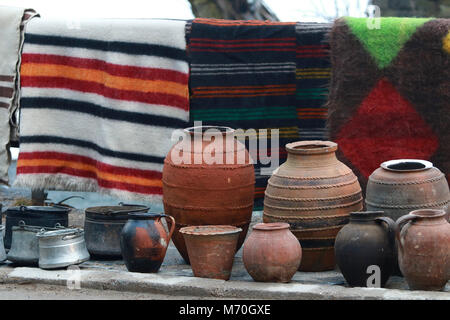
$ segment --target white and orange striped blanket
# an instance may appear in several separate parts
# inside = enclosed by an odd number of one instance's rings
[[[118,19],[74,21],[35,19],[28,24],[22,58],[21,75],[22,95],[21,99],[20,148],[15,186],[43,189],[54,189],[101,192],[125,199],[141,200],[151,202],[160,200],[162,195],[161,177],[164,158],[172,146],[171,135],[173,130],[186,127],[189,118],[188,75],[185,36],[185,21],[165,20],[138,20]]]

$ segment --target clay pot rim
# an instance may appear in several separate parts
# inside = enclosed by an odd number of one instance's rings
[[[367,211],[351,212],[350,215],[350,219],[355,219],[357,220],[362,219],[366,220],[367,219],[375,219],[375,218],[384,216],[385,212],[381,210],[373,210],[371,211]]]
[[[292,154],[303,154],[307,155],[316,154],[324,154],[334,152],[338,149],[337,143],[331,141],[311,140],[304,141],[299,141],[291,143],[286,144],[285,147],[288,152]]]
[[[228,235],[241,233],[243,229],[229,225],[200,225],[198,226],[190,226],[184,227],[179,230],[180,233],[189,235],[202,236]]]
[[[391,160],[383,162],[380,166],[382,168],[389,171],[394,172],[415,172],[427,170],[433,167],[433,165],[430,161],[418,159],[393,159],[395,160]],[[402,163],[409,164],[416,164],[417,168],[411,168],[399,169],[392,166],[394,166],[404,164]]]
[[[185,128],[183,131],[187,134],[193,136],[211,136],[217,134],[217,130],[218,131],[224,136],[226,135],[230,135],[234,134],[235,130],[230,127],[222,126],[204,125],[206,126],[196,126]],[[210,129],[215,129],[215,132],[204,132]]]
[[[447,215],[446,211],[445,211],[441,209],[420,209],[412,211],[408,214],[416,216],[420,218],[439,218],[444,217]]]
[[[274,222],[272,223],[259,223],[253,226],[253,230],[270,231],[274,231],[286,229],[289,229],[290,225],[288,223],[278,222]]]

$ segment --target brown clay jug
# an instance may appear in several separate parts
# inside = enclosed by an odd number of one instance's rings
[[[175,220],[170,216],[162,214],[150,213],[129,213],[127,222],[123,228],[120,237],[120,243],[123,259],[129,272],[157,273],[165,257],[170,240],[174,230]],[[163,217],[170,221],[171,226],[169,232],[165,230],[161,220]]]
[[[397,235],[399,254],[399,266],[411,290],[442,290],[450,278],[450,225],[445,217],[446,213],[442,210],[426,209],[412,211],[410,214],[403,216],[397,220]]]
[[[190,261],[183,236],[178,232],[182,227],[208,225],[231,225],[242,229],[236,250],[240,248],[244,241],[252,215],[255,177],[253,164],[245,146],[234,137],[234,130],[227,127],[202,126],[184,129],[185,137],[174,146],[165,159],[162,178],[163,186],[163,198],[165,213],[174,217],[176,221],[175,231],[172,239],[176,247],[186,262]],[[215,159],[210,159],[212,155]]]
[[[289,224],[285,223],[259,223],[254,226],[251,233],[244,244],[242,257],[244,265],[247,271],[255,281],[264,282],[282,282],[286,283],[290,281],[300,265],[302,253],[300,244],[296,237],[289,231]]]
[[[360,211],[363,207],[361,189],[357,179],[352,170],[337,159],[335,153],[338,147],[336,143],[328,141],[301,141],[285,145],[288,154],[287,161],[280,166],[269,179],[267,188],[265,192],[263,222],[286,222],[290,224],[291,231],[299,239],[302,249],[302,260],[300,266],[300,271],[318,271],[331,270],[335,267],[334,244],[337,233],[348,222],[350,212]]]

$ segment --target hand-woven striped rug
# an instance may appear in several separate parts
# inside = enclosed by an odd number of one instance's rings
[[[28,26],[22,58],[21,77],[22,92],[21,105],[21,133],[16,185],[23,187],[104,192],[120,198],[153,201],[161,200],[162,190],[161,182],[163,161],[172,144],[171,137],[173,130],[186,127],[188,119],[188,67],[185,48],[185,22],[164,20],[105,20],[70,22],[59,20],[34,19]]]
[[[280,164],[286,160],[285,144],[296,140],[321,139],[325,138],[325,126],[326,110],[324,106],[330,70],[329,66],[328,45],[324,43],[326,34],[330,27],[328,24],[306,24],[254,21],[240,21],[205,19],[194,19],[191,26],[187,28],[187,34],[190,62],[190,121],[202,121],[204,125],[223,125],[243,129],[265,129],[278,128],[280,133],[279,148],[272,147],[268,144],[268,154],[279,153]],[[261,209],[265,190],[269,176],[261,174],[261,169],[266,167],[254,156],[256,185],[255,192],[255,209]],[[264,137],[255,136],[248,139],[260,139]]]

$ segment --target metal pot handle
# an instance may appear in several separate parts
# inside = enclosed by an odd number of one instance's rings
[[[81,230],[79,229],[77,229],[75,234],[71,235],[67,235],[62,237],[62,239],[63,241],[68,240],[69,240],[79,237],[81,233]]]
[[[170,242],[170,240],[173,234],[175,227],[175,220],[172,216],[164,214],[161,214],[161,217],[164,217],[166,220],[167,225],[169,226],[167,219],[168,217],[171,221],[171,224],[169,233],[168,238]]]
[[[379,217],[375,219],[375,221],[384,223],[387,225],[387,229],[389,242],[392,248],[394,249],[395,243],[396,227],[396,223],[391,218],[387,217]]]
[[[418,217],[412,214],[406,214],[408,215],[401,216],[396,222],[396,236],[398,244],[398,249],[399,247],[400,252],[403,252],[403,245],[400,238],[400,234],[403,229],[407,223],[414,220],[418,218]]]

